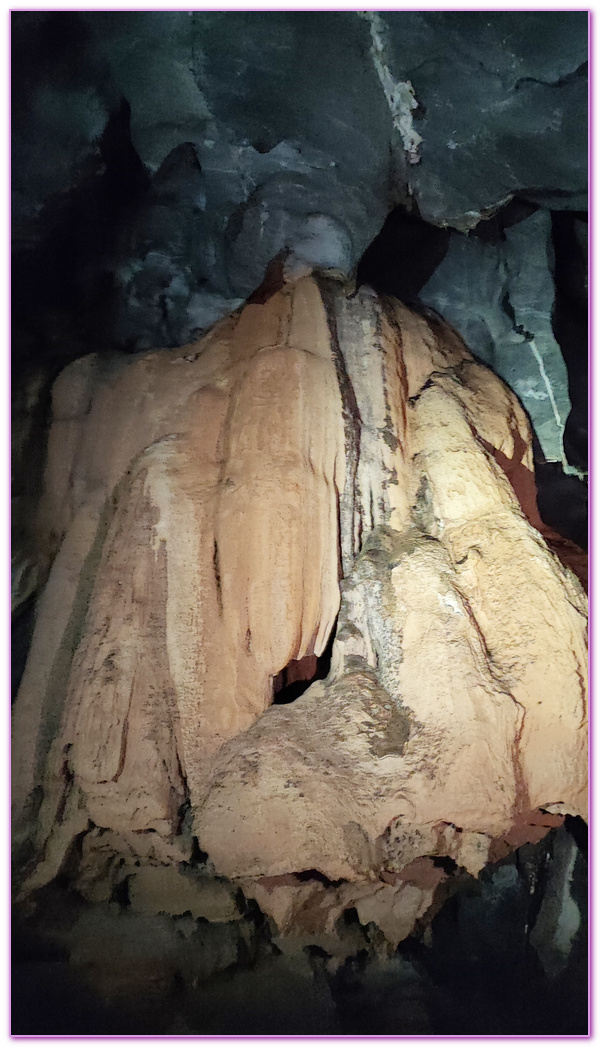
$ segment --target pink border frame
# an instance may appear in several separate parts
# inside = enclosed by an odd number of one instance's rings
[[[588,239],[588,286],[592,292],[588,294],[588,450],[589,492],[592,496],[588,503],[588,551],[589,613],[588,636],[594,638],[595,610],[593,598],[594,572],[594,551],[593,534],[595,519],[593,466],[594,462],[594,435],[596,430],[592,408],[594,384],[593,344],[594,324],[593,303],[594,299],[593,238],[594,223],[593,170],[594,121],[593,92],[595,77],[593,42],[594,19],[592,10],[588,10],[588,218],[588,226],[592,231],[592,237]],[[594,693],[594,643],[590,642],[588,654],[588,692],[590,697],[588,701],[588,831],[588,1036],[594,1036],[594,986],[593,895],[592,884],[594,869],[594,847],[595,837],[593,816],[594,804],[593,733],[595,714],[593,699]]]
[[[207,1035],[203,1036],[167,1035],[81,1036],[10,1034],[10,1005],[11,973],[9,963],[8,980],[9,994],[8,1011],[10,1039],[23,1040],[115,1040],[175,1040],[194,1039],[215,1040],[304,1041],[308,1039],[324,1042],[343,1040],[348,1041],[414,1039],[410,1035],[386,1036],[369,1035],[361,1036],[344,1035],[318,1036]],[[595,423],[592,407],[595,370],[593,360],[594,313],[593,308],[594,275],[592,242],[588,240],[588,284],[591,290],[588,296],[588,411],[589,431],[588,442],[590,493],[594,494],[593,472]],[[592,191],[593,179],[593,92],[594,82],[593,45],[594,13],[590,8],[568,7],[545,9],[549,11],[579,12],[588,11],[588,52],[589,70],[588,93],[588,172],[589,216],[593,239],[594,200]],[[553,1040],[593,1038],[594,1033],[593,989],[595,965],[593,934],[593,894],[592,885],[594,862],[592,857],[588,870],[588,1037],[565,1035],[551,1036]],[[594,694],[594,639],[595,611],[593,597],[594,570],[593,537],[595,518],[594,500],[592,496],[589,511],[588,525],[589,561],[588,574],[590,589],[589,612],[589,632],[590,640],[588,663],[589,689],[590,699]],[[9,9],[8,66],[9,100],[11,79],[10,18],[13,12],[76,10],[80,12],[123,12],[127,13],[172,12],[174,7],[146,6],[142,8],[97,6],[79,8],[30,5],[25,8]],[[516,4],[501,7],[484,5],[475,7],[470,6],[413,8],[383,8],[395,12],[447,11],[458,12],[509,11],[536,12],[545,10],[538,7],[526,7]],[[593,703],[589,700],[589,748],[588,763],[589,837],[592,855],[595,839],[593,824],[593,796],[595,779],[592,758],[595,716]],[[363,8],[358,4],[354,7],[285,4],[285,11],[339,13],[367,10],[380,11],[377,7]],[[226,5],[186,9],[192,12],[278,12],[283,8],[269,5],[259,7]],[[418,1040],[503,1040],[516,1038],[496,1035],[428,1035],[418,1036]],[[10,279],[9,275],[8,327],[10,344],[11,318]],[[9,797],[11,778],[10,722],[12,714],[9,710]],[[11,387],[12,362],[9,352],[8,365],[9,391]],[[548,1039],[546,1036],[530,1034],[517,1039]],[[9,203],[9,237],[12,231],[12,215]],[[11,930],[11,909],[9,896],[9,939]],[[11,183],[11,175],[9,166],[9,194]],[[11,124],[9,111],[9,141]],[[9,648],[9,668],[12,662]]]

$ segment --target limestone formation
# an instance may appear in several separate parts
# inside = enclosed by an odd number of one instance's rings
[[[133,910],[200,913],[214,920],[235,918],[235,890],[256,901],[285,939],[319,944],[335,956],[336,925],[346,910],[355,909],[362,924],[375,923],[393,949],[430,910],[450,859],[472,873],[572,814],[587,817],[586,597],[578,579],[562,561],[574,552],[544,529],[537,513],[530,431],[526,414],[508,386],[472,357],[459,337],[430,309],[418,314],[363,287],[353,299],[334,278],[286,275],[278,261],[259,293],[197,343],[134,357],[86,357],[70,365],[55,383],[45,488],[36,523],[41,544],[56,550],[14,716],[13,794],[19,890],[24,897],[65,870],[88,900],[106,899],[127,878]],[[333,640],[330,671],[289,704],[271,704],[281,683],[316,677],[329,641]],[[198,848],[209,857],[201,876],[195,867]]]

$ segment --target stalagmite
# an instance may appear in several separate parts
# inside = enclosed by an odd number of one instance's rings
[[[55,554],[14,716],[13,796],[20,892],[24,896],[54,878],[80,836],[79,857],[68,865],[75,884],[88,899],[108,898],[115,885],[129,876],[132,895],[147,912],[169,866],[176,877],[191,864],[195,839],[219,877],[233,881],[271,917],[280,933],[303,942],[330,940],[345,909],[355,908],[362,923],[374,922],[394,947],[430,908],[443,873],[434,860],[448,857],[476,876],[489,860],[558,824],[564,814],[587,816],[586,597],[568,563],[573,551],[544,528],[537,513],[529,423],[516,397],[432,310],[416,313],[363,287],[353,299],[331,276],[286,277],[276,262],[264,285],[243,308],[193,345],[126,358],[89,356],[70,365],[55,383],[44,496],[39,508],[39,542]],[[272,704],[275,678],[303,658],[313,670],[334,635],[330,672],[289,705]]]

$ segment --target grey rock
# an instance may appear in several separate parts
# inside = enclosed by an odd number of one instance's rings
[[[587,205],[587,12],[494,12],[387,12],[382,16],[388,28],[391,62],[395,75],[410,78],[423,117],[417,125],[423,140],[420,165],[409,167],[407,178],[424,217],[439,224],[447,224],[464,231],[473,227],[482,215],[517,192],[549,207],[584,209]]]
[[[435,308],[458,330],[473,353],[489,365],[517,394],[528,412],[546,458],[550,461],[564,461],[562,435],[570,407],[568,395],[566,365],[551,328],[554,294],[550,214],[540,210],[505,231],[505,242],[498,244],[489,243],[473,235],[453,235],[445,258],[421,293],[422,300]]]
[[[536,951],[546,974],[551,978],[555,978],[564,971],[568,964],[573,943],[582,923],[581,913],[576,899],[573,895],[573,876],[579,852],[575,841],[565,828],[558,829],[553,841],[553,860],[549,869],[548,881],[538,916],[530,936],[530,940]]]
[[[356,12],[162,12],[90,12],[81,14],[87,64],[75,85],[64,88],[55,69],[47,83],[41,77],[32,90],[26,137],[17,130],[15,148],[19,161],[15,186],[25,212],[73,179],[77,165],[100,134],[107,115],[124,96],[130,102],[132,143],[149,171],[156,172],[167,155],[184,141],[193,143],[207,172],[204,207],[216,241],[239,203],[245,203],[272,173],[310,173],[302,203],[297,192],[290,209],[295,213],[331,215],[351,231],[354,265],[381,224],[390,205],[407,191],[417,197],[424,218],[464,230],[473,226],[481,215],[518,191],[556,207],[585,207],[587,170],[587,17],[585,12],[384,12],[369,21]],[[420,144],[411,157],[398,108],[402,106]],[[51,23],[16,18],[22,40]]]

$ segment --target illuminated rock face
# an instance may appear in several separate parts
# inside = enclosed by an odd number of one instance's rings
[[[429,909],[444,872],[434,860],[448,857],[474,874],[521,842],[538,839],[566,813],[587,816],[586,599],[578,580],[549,550],[539,531],[528,421],[516,398],[435,314],[422,316],[364,289],[350,300],[336,280],[304,276],[288,283],[275,264],[268,281],[243,309],[192,346],[103,363],[93,355],[70,365],[56,383],[45,492],[38,527],[58,551],[39,609],[36,632],[15,712],[13,772],[16,830],[25,893],[55,877],[75,837],[83,833],[75,883],[89,899],[107,898],[118,881],[133,875],[131,897],[144,897],[143,868],[191,863],[195,837],[219,876],[233,880],[271,916],[281,933],[333,949],[336,919],[353,907],[362,923],[375,922],[394,946]],[[276,679],[303,679],[335,633],[329,674],[288,705],[271,704]]]

